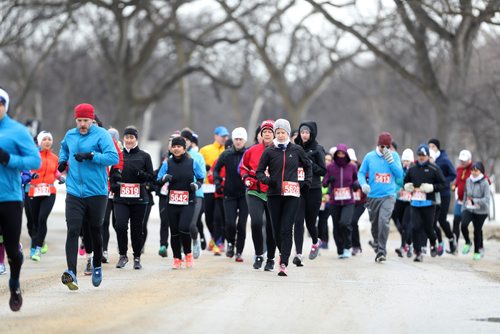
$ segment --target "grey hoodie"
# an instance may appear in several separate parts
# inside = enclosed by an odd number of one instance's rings
[[[489,183],[487,179],[483,176],[481,179],[475,182],[470,178],[467,179],[464,194],[464,202],[462,206],[462,211],[467,210],[475,214],[489,214],[490,194]],[[473,204],[480,206],[477,208],[467,208],[466,202],[468,198],[472,198]]]

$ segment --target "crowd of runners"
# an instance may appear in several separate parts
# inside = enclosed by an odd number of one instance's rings
[[[254,255],[251,265],[254,270],[277,271],[279,276],[287,276],[289,263],[302,268],[306,254],[309,260],[316,259],[321,249],[334,248],[329,240],[328,219],[333,220],[333,240],[339,259],[348,259],[363,252],[357,223],[366,208],[369,215],[372,239],[368,243],[374,250],[376,263],[386,261],[390,220],[394,222],[401,236],[401,245],[395,250],[397,255],[421,262],[428,246],[432,257],[459,253],[458,240],[462,231],[464,241],[461,252],[467,254],[472,251],[474,260],[480,260],[484,254],[482,227],[489,213],[490,182],[480,161],[473,162],[471,152],[463,149],[458,156],[459,165],[456,169],[438,139],[431,139],[415,148],[405,148],[400,155],[390,132],[381,133],[371,152],[358,160],[355,150],[341,142],[327,151],[317,142],[318,132],[315,121],[304,121],[295,132],[286,119],[263,120],[252,139],[241,126],[230,132],[223,126],[215,127],[213,143],[200,148],[196,132],[186,128],[172,134],[159,168],[155,169],[150,155],[139,147],[139,130],[133,126],[126,127],[121,138],[117,129],[104,129],[91,104],[83,103],[74,108],[75,127],[69,130],[62,139],[58,156],[52,150],[54,138],[50,132],[42,131],[33,139],[25,127],[8,116],[9,95],[0,88],[0,245],[0,274],[6,273],[4,260],[6,252],[10,269],[10,308],[16,312],[23,306],[19,278],[24,255],[20,242],[23,208],[26,216],[31,245],[26,253],[31,261],[42,261],[48,251],[47,222],[55,202],[57,182],[66,186],[65,216],[67,225],[66,252],[67,269],[60,279],[71,290],[78,290],[77,267],[78,252],[87,258],[84,274],[92,277],[92,284],[98,288],[103,278],[102,263],[116,262],[116,269],[126,268],[131,253],[135,270],[142,269],[141,259],[148,233],[147,225],[152,207],[156,203],[161,220],[158,254],[164,258],[172,256],[172,269],[191,268],[203,252],[244,262],[243,254],[249,214]],[[110,224],[116,234],[119,254],[109,250]],[[313,243],[309,253],[303,254],[304,224]],[[452,196],[456,198],[452,225],[446,220]],[[474,229],[473,242],[469,236],[468,227],[472,221]],[[129,254],[129,228],[132,249]]]

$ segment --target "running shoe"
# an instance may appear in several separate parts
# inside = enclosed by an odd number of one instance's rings
[[[235,254],[234,249],[234,245],[230,243],[228,243],[228,246],[226,251],[226,255],[228,258],[232,258],[234,255]]]
[[[451,254],[456,254],[457,246],[457,242],[456,237],[457,236],[453,235],[453,238],[449,239],[449,249],[448,253]]]
[[[319,250],[321,245],[321,241],[322,240],[318,239],[317,243],[312,245],[311,248],[309,255],[309,259],[312,260],[314,260],[319,254]]]
[[[103,250],[101,262],[104,263],[108,263],[108,252],[106,249],[104,252]]]
[[[480,253],[474,253],[473,258],[473,260],[477,260],[475,261],[481,260],[482,257]]]
[[[438,256],[442,256],[444,252],[444,242],[440,242],[438,245],[437,250],[437,254]]]
[[[481,258],[483,258],[485,254],[485,252],[484,248],[480,248],[479,251],[480,256],[481,254]]]
[[[212,249],[212,250],[215,256],[219,256],[221,255],[221,251],[219,247],[217,245],[213,245],[215,246]]]
[[[62,283],[68,287],[70,291],[78,290],[78,284],[76,276],[71,270],[67,270],[62,274],[61,279]]]
[[[419,253],[418,255],[417,253],[414,259],[414,262],[423,262],[423,257],[422,253]]]
[[[140,260],[140,257],[134,257],[134,263],[133,267],[135,270],[139,270],[143,268],[142,267]]]
[[[377,253],[375,260],[375,262],[380,263],[386,261],[386,257],[383,253],[379,252],[380,253]]]
[[[241,253],[237,253],[235,258],[235,262],[243,262],[242,254]]]
[[[44,243],[41,249],[41,254],[46,254],[48,250],[48,246],[47,243]]]
[[[400,257],[402,258],[403,256],[404,248],[402,247],[398,248],[396,248],[395,251],[399,258]]]
[[[302,267],[303,266],[302,259],[302,254],[298,254],[293,258],[292,263],[294,264],[298,267]]]
[[[79,254],[80,256],[84,256],[86,252],[85,249],[85,247],[82,241],[80,244],[79,250]]]
[[[162,257],[164,258],[168,257],[167,248],[166,246],[162,245],[159,250],[158,254]]]
[[[201,248],[203,250],[205,250],[207,246],[207,244],[205,238],[200,238]]]
[[[116,264],[116,268],[120,268],[120,269],[125,267],[125,266],[128,262],[128,257],[125,255],[120,255],[120,257],[118,263]]]
[[[182,264],[182,260],[177,258],[174,258],[173,262],[172,269],[176,269],[174,270],[180,269]]]
[[[211,251],[212,251],[215,245],[215,243],[214,239],[211,239],[208,245],[208,250]]]
[[[102,268],[100,267],[95,267],[97,268],[93,268],[92,277],[92,283],[94,287],[98,287],[101,284],[102,280]]]
[[[201,248],[200,241],[201,240],[197,239],[193,241],[193,255],[194,259],[198,259],[200,257],[201,253]]]
[[[355,256],[362,253],[362,249],[359,247],[353,247],[352,254],[354,256]]]
[[[253,268],[256,269],[260,269],[262,266],[263,260],[264,260],[262,256],[256,256],[255,259],[255,263],[254,261]]]
[[[425,246],[421,248],[421,254],[423,255],[427,255],[427,247]]]
[[[438,254],[438,250],[436,246],[431,246],[430,251],[431,257],[436,257]]]
[[[350,258],[352,257],[352,253],[350,249],[344,249],[343,252],[343,256],[344,260],[346,258]]]
[[[216,245],[219,247],[221,253],[224,253],[226,249],[225,248],[225,243],[221,241],[221,242]]]
[[[32,258],[36,251],[36,248],[31,248],[30,253],[30,258]]]
[[[194,261],[193,262],[193,257],[192,253],[189,253],[185,255],[185,262],[186,268],[190,268],[193,267]]]
[[[463,254],[465,255],[469,253],[471,248],[472,244],[465,244],[463,248],[462,253]]]
[[[278,274],[278,276],[287,276],[287,268],[285,264],[280,264]]]
[[[264,271],[273,271],[274,269],[275,261],[272,259],[267,259],[264,269]]]
[[[10,291],[11,295],[9,301],[9,305],[12,311],[16,312],[20,310],[23,302],[23,300],[20,287],[13,289],[11,287]]]
[[[413,247],[412,245],[408,245],[408,249],[406,253],[407,258],[411,258],[413,255]]]
[[[6,273],[6,268],[4,263],[0,263],[0,275],[2,275]]]
[[[329,249],[328,242],[322,242],[320,248],[323,249]]]
[[[89,257],[88,256],[87,261],[86,267],[84,271],[84,275],[88,276],[93,274],[92,265],[92,259],[93,258]]]
[[[31,257],[31,258],[33,261],[37,261],[37,262],[41,260],[41,249],[40,247],[36,247],[34,254]]]

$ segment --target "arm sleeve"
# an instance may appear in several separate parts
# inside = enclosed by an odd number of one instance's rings
[[[69,154],[68,147],[66,142],[63,138],[63,140],[61,143],[61,145],[59,153],[59,162],[68,162],[68,158]]]
[[[102,165],[107,166],[112,166],[119,163],[119,156],[114,144],[111,136],[107,133],[103,133],[100,138],[98,147],[102,152],[94,152],[94,156],[92,160],[93,163]]]
[[[481,183],[481,187],[483,191],[483,196],[480,198],[473,198],[474,205],[475,204],[479,204],[488,205],[490,201],[490,195],[489,182],[486,181]]]
[[[448,170],[448,174],[447,178],[448,182],[452,182],[456,179],[457,175],[456,170],[450,160],[447,160],[447,164],[446,165]]]
[[[220,176],[220,172],[223,166],[225,166],[225,161],[227,154],[226,155],[224,151],[220,156],[215,165],[213,171],[213,175],[214,183],[216,184],[220,184],[222,181],[222,177]]]
[[[401,161],[399,155],[395,152],[391,152],[392,156],[393,156],[394,162],[391,164],[389,164],[390,169],[396,180],[398,179],[402,179],[403,177],[403,171]]]
[[[200,188],[204,180],[206,172],[204,166],[203,166],[199,164],[201,163],[194,161],[193,165],[193,169],[195,177],[200,184],[199,183]]]
[[[361,186],[363,186],[365,184],[367,184],[366,179],[366,175],[368,171],[368,159],[365,158],[362,162],[362,163],[358,172],[357,178],[360,185]]]
[[[36,146],[33,140],[29,134],[27,130],[23,129],[25,131],[19,131],[19,139],[16,144],[20,155],[10,154],[10,159],[7,165],[7,167],[13,168],[18,170],[22,170],[26,169],[33,170],[39,169],[41,164],[41,159],[39,151]]]
[[[265,175],[265,171],[268,165],[269,159],[269,155],[267,150],[265,150],[262,155],[259,161],[259,163],[256,172],[257,179],[264,184],[268,184],[268,182],[269,178]]]
[[[112,139],[114,145],[119,157],[119,162],[113,166],[114,169],[118,169],[123,170],[123,153],[119,146],[117,141],[114,139]]]
[[[447,186],[446,180],[440,167],[436,165],[435,164],[436,171],[434,187],[434,192],[440,192],[440,191],[445,189]]]
[[[302,162],[305,174],[304,183],[305,184],[309,186],[311,185],[312,181],[313,169],[311,160],[308,158],[304,150],[300,146],[299,153],[299,158]]]
[[[324,176],[326,173],[325,155],[323,147],[319,146],[317,152],[315,155],[316,162],[314,159],[311,159],[312,167],[312,171],[314,175],[320,176]]]
[[[157,180],[161,180],[163,176],[167,174],[168,172],[168,161],[164,161],[162,164],[157,176]]]
[[[324,187],[328,187],[328,186],[330,182],[329,180],[330,176],[329,170],[327,169],[325,174],[322,180],[322,186]]]

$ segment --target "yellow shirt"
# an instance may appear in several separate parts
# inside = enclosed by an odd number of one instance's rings
[[[213,142],[215,143],[207,145],[201,148],[199,152],[203,157],[206,165],[212,166],[224,150],[224,145],[221,145],[216,141]],[[208,180],[206,178],[205,183],[208,183]]]

